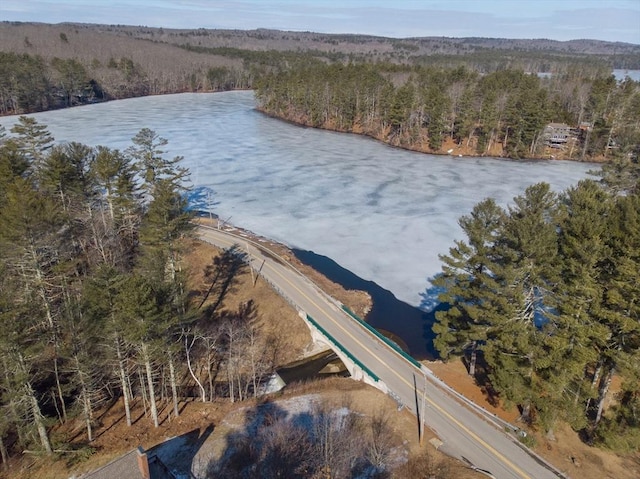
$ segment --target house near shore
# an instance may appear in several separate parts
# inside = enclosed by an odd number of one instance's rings
[[[562,149],[568,143],[570,139],[575,137],[575,134],[572,128],[568,125],[564,123],[549,123],[544,129],[542,135],[546,146]]]

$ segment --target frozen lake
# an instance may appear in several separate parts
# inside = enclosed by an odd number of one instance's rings
[[[440,271],[439,254],[447,253],[454,240],[463,237],[456,220],[484,198],[491,196],[504,206],[531,184],[545,180],[558,192],[586,177],[593,165],[554,161],[523,162],[485,158],[456,158],[415,153],[393,148],[367,138],[298,127],[263,115],[255,111],[252,91],[209,94],[184,94],[130,99],[31,115],[41,123],[46,124],[57,141],[76,141],[90,145],[102,145],[125,149],[140,128],[147,127],[169,140],[168,156],[182,155],[195,186],[211,188],[216,202],[214,213],[240,226],[295,247],[326,256],[362,278],[373,281],[407,303],[418,306],[431,278]],[[8,130],[17,118],[5,117],[0,122]]]

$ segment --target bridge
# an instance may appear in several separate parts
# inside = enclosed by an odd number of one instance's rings
[[[343,361],[354,378],[362,380],[388,394],[426,423],[442,442],[441,450],[469,464],[472,468],[497,479],[551,479],[565,476],[522,444],[517,437],[518,429],[500,420],[458,394],[441,381],[427,368],[416,361],[338,302],[326,294],[284,259],[239,231],[225,231],[210,227],[200,226],[198,231],[202,240],[223,248],[237,245],[246,250],[251,267],[296,309],[310,328],[314,340],[329,345]]]

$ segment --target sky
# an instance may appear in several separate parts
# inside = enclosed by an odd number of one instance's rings
[[[518,38],[546,38],[555,40],[592,39],[640,44],[640,0],[180,0],[176,1],[160,0],[0,0],[0,21],[29,21],[51,23],[72,22],[133,25],[171,28],[272,29],[329,33],[357,33],[399,38],[422,36]]]

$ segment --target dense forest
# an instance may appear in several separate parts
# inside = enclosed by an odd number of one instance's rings
[[[552,434],[559,421],[567,422],[587,440],[620,451],[638,451],[640,447],[640,214],[640,167],[638,161],[623,160],[604,166],[601,183],[586,179],[558,196],[545,184],[532,185],[505,210],[488,198],[458,221],[466,236],[466,241],[457,241],[448,254],[441,257],[443,268],[432,284],[441,290],[440,299],[450,308],[436,313],[434,345],[443,358],[465,354],[470,374],[482,382],[489,393],[519,408],[523,420]],[[608,411],[604,408],[614,376],[619,380],[619,388]]]
[[[411,67],[377,63],[371,64],[328,65],[320,64],[276,72],[262,77],[255,86],[260,109],[268,114],[310,126],[365,134],[397,146],[428,152],[500,156],[515,158],[550,158],[604,160],[614,157],[637,156],[640,148],[640,84],[629,79],[619,83],[609,74],[604,75],[575,68],[563,74],[542,78],[519,70],[505,69],[483,74],[463,66],[455,68]],[[562,140],[555,141],[553,128],[564,128]]]
[[[282,358],[279,348],[282,342],[261,332],[258,307],[251,301],[237,305],[236,311],[219,307],[247,267],[245,253],[233,246],[204,265],[203,283],[191,290],[185,286],[187,273],[183,260],[192,226],[183,186],[187,173],[179,164],[181,158],[165,159],[162,149],[167,142],[151,130],[141,129],[125,152],[104,147],[91,148],[77,143],[56,145],[44,126],[23,116],[9,134],[0,138],[0,358],[3,367],[0,379],[0,452],[5,465],[9,454],[29,450],[48,452],[72,447],[64,438],[51,439],[49,431],[54,422],[83,421],[87,444],[91,443],[97,410],[123,399],[127,424],[131,425],[130,402],[143,400],[152,425],[158,427],[158,403],[169,404],[170,416],[178,416],[178,399],[195,396],[204,402],[226,397],[232,402],[256,396],[264,379]]]
[[[365,134],[397,146],[429,152],[521,158],[556,158],[604,161],[613,156],[636,155],[640,139],[640,86],[629,80],[618,84],[611,74],[612,69],[640,67],[640,46],[584,40],[574,41],[429,38],[395,39],[355,35],[328,35],[277,31],[175,30],[153,28],[78,24],[42,25],[3,22],[0,27],[0,114],[20,114],[128,97],[181,92],[257,89],[260,110],[277,117],[311,126]],[[558,133],[544,128],[551,123],[565,126],[562,142],[551,139]]]

